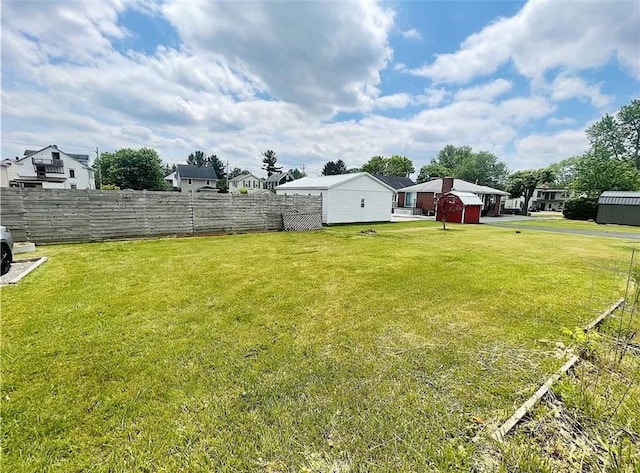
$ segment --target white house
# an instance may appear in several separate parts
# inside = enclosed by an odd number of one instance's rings
[[[309,195],[322,196],[322,220],[324,224],[367,222],[390,221],[392,205],[395,190],[391,187],[365,172],[346,174],[318,177],[306,177],[277,186],[275,190],[277,195]]]
[[[550,188],[546,185],[541,186],[543,187],[536,188],[531,199],[529,206],[532,210],[545,211],[554,211],[561,212],[564,208],[564,204],[570,197],[568,189],[562,188]]]
[[[172,189],[177,189],[178,187],[177,175],[177,171],[175,171],[164,177],[164,179],[168,186]]]
[[[228,185],[228,192],[231,194],[239,194],[241,189],[247,189],[248,193],[254,193],[264,189],[264,179],[258,177],[250,173],[246,173],[237,176],[229,180]]]
[[[25,150],[24,155],[13,159],[3,160],[3,167],[6,171],[6,180],[2,179],[2,186],[17,187],[72,189],[95,189],[94,171],[89,165],[89,155],[66,153],[53,144],[40,150]]]

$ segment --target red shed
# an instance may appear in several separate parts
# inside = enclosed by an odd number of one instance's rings
[[[483,203],[478,196],[470,192],[455,191],[451,191],[442,195],[438,200],[436,210],[436,220],[441,221],[445,218],[446,222],[455,223],[479,223]]]

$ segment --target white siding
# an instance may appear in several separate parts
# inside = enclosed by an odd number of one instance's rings
[[[322,220],[324,224],[390,221],[392,206],[393,191],[369,176],[365,175],[325,190],[313,189],[277,189],[276,194],[281,195],[323,195],[322,212]],[[365,206],[361,206],[363,198]]]
[[[241,188],[246,188],[249,194],[263,189],[264,187],[263,180],[251,174],[247,175],[242,175],[229,181],[229,193],[234,194],[239,194]]]
[[[366,175],[344,183],[330,189],[328,206],[327,223],[371,222],[380,221],[390,221],[393,192]],[[360,205],[364,198],[364,208]]]
[[[12,161],[7,171],[9,181],[22,178],[29,178],[33,179],[37,178],[37,174],[33,164],[32,158],[52,159],[52,152],[58,152],[63,163],[63,173],[46,173],[47,177],[51,177],[64,179],[64,182],[48,182],[45,180],[35,180],[32,182],[42,182],[42,188],[70,189],[74,188],[81,189],[95,189],[95,182],[93,170],[67,155],[58,149],[50,146],[36,153],[18,161]],[[70,176],[70,170],[73,170],[74,177]]]
[[[9,187],[8,169],[6,169],[10,166],[6,166],[2,165],[4,166],[0,166],[0,187]]]

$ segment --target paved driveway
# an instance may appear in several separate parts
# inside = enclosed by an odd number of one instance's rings
[[[637,234],[631,233],[590,230],[571,229],[563,228],[539,227],[530,226],[526,225],[508,224],[505,222],[497,222],[482,222],[493,226],[517,230],[540,231],[569,234],[575,234],[589,236],[609,237],[626,239],[640,242],[640,230]]]

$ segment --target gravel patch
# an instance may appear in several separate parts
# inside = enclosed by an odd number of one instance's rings
[[[10,271],[6,274],[0,277],[0,285],[15,284],[25,276],[47,260],[46,257],[14,261],[11,266]]]

